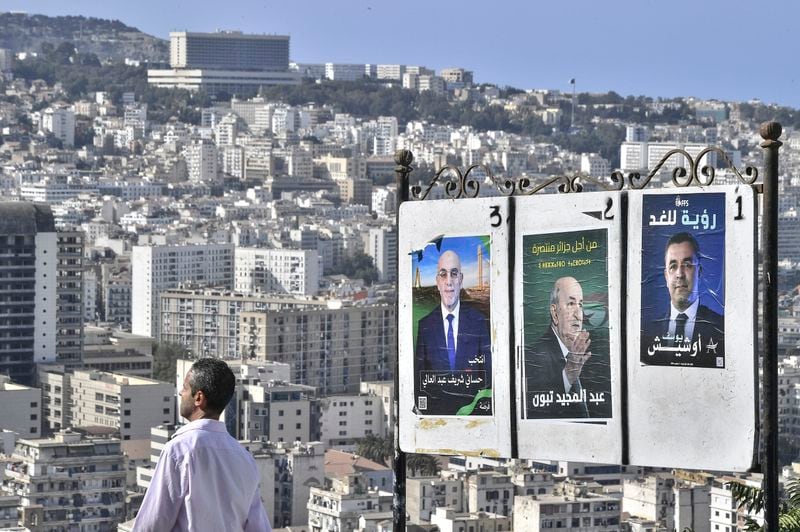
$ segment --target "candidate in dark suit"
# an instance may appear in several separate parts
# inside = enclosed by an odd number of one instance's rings
[[[665,248],[665,280],[670,296],[670,307],[663,312],[660,319],[656,320],[645,329],[642,340],[642,362],[663,365],[689,365],[703,367],[718,367],[718,357],[724,357],[724,317],[700,303],[699,290],[699,280],[702,273],[699,243],[690,233],[680,232],[670,238]]]
[[[491,388],[491,345],[488,318],[479,310],[460,301],[460,294],[463,281],[460,259],[455,252],[449,250],[442,253],[438,261],[436,279],[437,288],[440,295],[440,304],[427,315],[419,320],[415,353],[416,362],[417,390],[430,392],[435,396],[458,395],[457,389],[467,389],[463,386],[448,390],[444,387],[422,388],[419,379],[420,372],[461,372],[462,378],[469,372],[471,376],[482,379],[481,383],[470,387],[470,392],[451,402],[462,407],[466,398],[475,396],[474,391]],[[442,413],[437,406],[428,401],[427,413]],[[454,414],[456,409],[447,406],[448,413]]]
[[[591,343],[589,332],[583,328],[583,296],[582,287],[574,277],[562,277],[555,282],[550,297],[550,326],[537,341],[525,349],[525,394],[526,400],[525,417],[531,419],[552,419],[583,418],[590,417],[580,378],[584,365],[591,355],[589,348]],[[580,401],[571,401],[560,404],[557,401],[559,394],[562,398],[581,397]]]

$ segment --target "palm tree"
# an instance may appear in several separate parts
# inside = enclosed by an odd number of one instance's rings
[[[800,478],[786,482],[785,493],[789,499],[785,501],[781,501],[778,514],[778,531],[783,532],[800,532]],[[738,508],[746,510],[750,514],[756,514],[764,510],[764,490],[737,482],[731,482],[726,485],[731,489],[734,500],[738,504]],[[750,532],[759,531],[765,529],[750,517],[745,516],[745,530]]]
[[[357,444],[356,449],[357,454],[375,462],[383,464],[388,466],[394,453],[393,442],[391,436],[387,438],[383,438],[374,434],[370,434],[365,437],[360,439]]]
[[[431,455],[412,454],[408,454],[406,460],[407,469],[411,471],[411,476],[417,476],[417,472],[419,472],[421,476],[435,476],[441,471],[441,467],[436,457]]]

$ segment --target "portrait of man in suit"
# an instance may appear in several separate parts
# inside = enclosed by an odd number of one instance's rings
[[[487,378],[490,378],[491,356],[491,346],[489,334],[489,321],[483,313],[460,300],[463,277],[460,258],[455,251],[444,251],[438,261],[436,276],[436,284],[440,297],[440,305],[419,321],[416,355],[424,370],[463,371],[482,369],[487,370]],[[486,387],[492,387],[488,381]]]
[[[589,331],[584,328],[584,302],[582,285],[572,276],[557,278],[551,290],[549,307],[550,325],[539,339],[525,349],[525,381],[527,394],[526,417],[530,419],[579,418],[590,417],[581,380],[581,375],[586,363],[592,355],[590,350],[591,340]],[[558,402],[559,397],[570,399]]]
[[[417,381],[415,389],[433,393],[438,398],[434,405],[425,399],[426,413],[455,414],[458,408],[473,400],[476,391],[491,388],[491,347],[489,319],[482,311],[462,299],[462,285],[464,281],[461,258],[456,251],[447,250],[440,253],[435,273],[436,288],[440,303],[418,321],[415,355]],[[446,379],[448,384],[432,383],[429,387],[426,378]],[[489,413],[487,406],[483,412],[475,411],[475,415]]]
[[[700,285],[703,269],[699,244],[696,238],[688,232],[679,232],[670,237],[664,249],[664,276],[669,295],[669,305],[643,334],[643,361],[665,365],[696,365],[713,366],[714,355],[722,355],[724,351],[724,317],[701,303]]]

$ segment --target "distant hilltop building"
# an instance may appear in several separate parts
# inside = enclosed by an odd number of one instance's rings
[[[260,86],[298,84],[300,79],[298,74],[289,70],[289,35],[253,35],[227,31],[214,33],[170,32],[170,69],[148,69],[148,82],[152,85],[169,88],[202,89],[211,94],[225,91],[232,94],[255,93]]]

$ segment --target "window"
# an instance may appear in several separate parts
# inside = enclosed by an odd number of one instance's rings
[[[279,410],[278,412],[278,416],[284,416],[284,412],[283,410]]]
[[[301,409],[297,409],[296,411],[296,415],[302,415],[302,413]]]
[[[165,414],[165,415],[170,413],[170,409],[168,408],[164,408],[163,410],[163,414]]]
[[[30,407],[34,408],[38,407],[38,402],[31,402],[30,405]]]
[[[296,425],[296,429],[301,429],[301,423],[297,423]]]
[[[123,424],[123,428],[130,428],[130,422],[126,422]]]
[[[131,412],[130,410],[124,410],[123,413],[123,415],[128,416],[132,413]]]
[[[124,398],[124,403],[129,403],[131,402],[131,398]]]
[[[284,429],[284,425],[282,424],[278,424],[278,430],[282,430]]]
[[[37,420],[37,414],[31,414],[30,416],[30,420]]]

